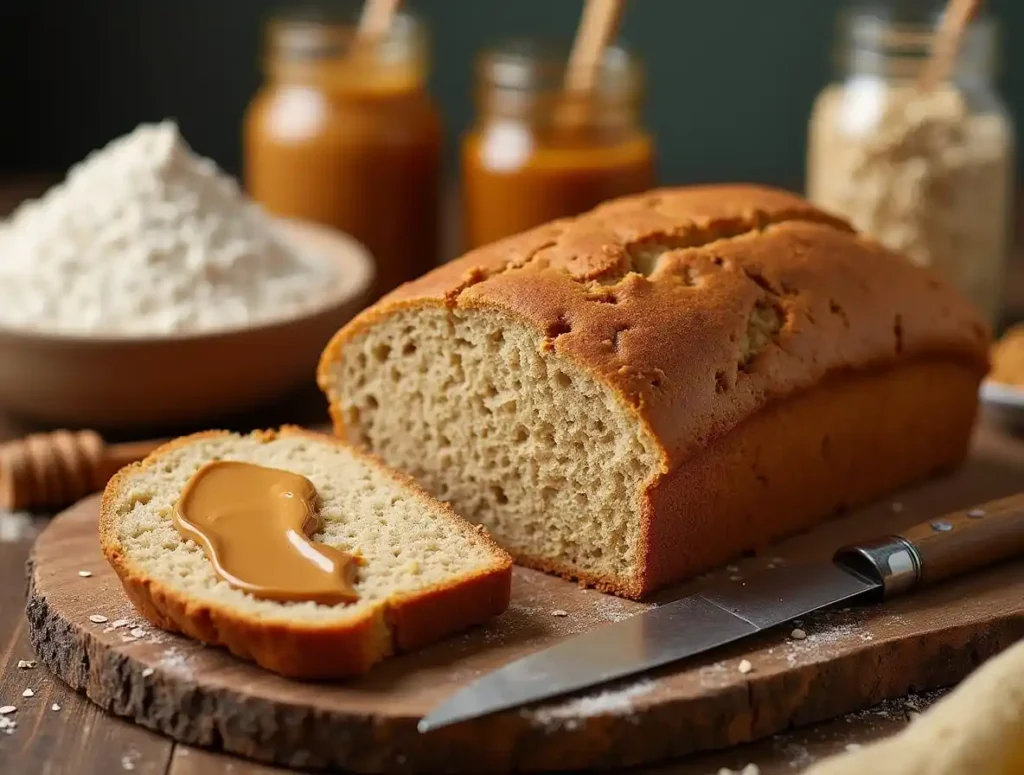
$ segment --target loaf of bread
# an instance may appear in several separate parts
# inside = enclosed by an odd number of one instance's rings
[[[848,224],[783,191],[753,186],[704,186],[656,191],[607,203],[577,218],[562,220],[477,250],[398,289],[355,318],[334,337],[322,356],[318,381],[328,397],[337,433],[414,476],[463,516],[484,525],[520,562],[633,598],[715,566],[850,507],[957,464],[965,456],[977,408],[977,388],[988,367],[990,332],[980,316],[940,277],[856,234]]]
[[[278,433],[268,432],[242,436],[221,432],[203,433],[170,442],[141,462],[122,469],[107,485],[101,503],[100,533],[103,550],[138,611],[156,626],[228,648],[232,653],[285,676],[308,679],[338,678],[361,673],[389,654],[416,648],[505,611],[510,596],[511,558],[484,533],[456,516],[449,507],[429,497],[414,482],[330,437],[287,428]],[[172,523],[171,512],[186,483],[203,464],[215,460],[238,460],[305,475],[316,487],[324,529],[315,540],[363,558],[354,585],[359,597],[356,602],[336,605],[258,599],[221,581],[200,546],[182,538]]]

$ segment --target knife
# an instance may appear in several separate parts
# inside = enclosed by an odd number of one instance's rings
[[[1019,555],[1024,555],[1024,493],[913,526],[907,531],[840,548],[829,563],[786,566],[756,574],[746,585],[721,585],[570,638],[542,651],[511,662],[451,695],[421,719],[417,727],[423,732],[573,692],[698,655],[835,604],[883,600]]]

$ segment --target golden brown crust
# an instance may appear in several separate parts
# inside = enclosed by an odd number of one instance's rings
[[[641,596],[681,578],[689,578],[739,557],[743,551],[763,549],[775,540],[812,526],[823,519],[958,465],[966,457],[977,410],[978,375],[972,364],[929,358],[885,368],[835,376],[799,396],[772,403],[654,485],[648,493],[651,518],[647,520],[645,574],[638,587]]]
[[[166,453],[204,438],[234,435],[226,431],[208,431],[176,439],[156,449],[146,459],[123,468],[109,481],[101,499],[99,528],[102,548],[137,610],[156,626],[227,648],[232,653],[282,675],[299,679],[335,679],[363,673],[390,653],[419,647],[504,612],[510,599],[512,559],[485,534],[481,535],[494,559],[493,567],[460,581],[401,596],[368,610],[363,617],[343,623],[322,624],[256,620],[226,606],[197,601],[149,576],[124,557],[114,529],[116,497],[132,472],[153,464]],[[284,427],[277,431],[263,431],[252,434],[262,441],[270,441],[281,435],[305,435],[318,440],[345,446],[357,456],[412,492],[425,506],[449,521],[452,529],[468,534],[481,532],[458,517],[449,505],[433,500],[411,478],[386,468],[376,458],[348,447],[339,440],[294,427]]]
[[[500,309],[535,327],[547,348],[570,359],[606,385],[658,442],[663,464],[661,481],[651,484],[658,491],[720,440],[778,401],[806,393],[836,375],[882,370],[932,358],[959,364],[979,382],[988,368],[990,330],[968,303],[934,271],[918,267],[854,232],[845,221],[818,210],[794,194],[758,186],[700,186],[656,191],[607,203],[577,218],[556,222],[470,253],[391,293],[336,334],[323,353],[317,377],[329,400],[337,432],[345,434],[338,406],[341,387],[332,383],[332,371],[347,341],[399,309],[435,306]],[[652,588],[649,579],[616,580],[616,589],[627,595]],[[652,506],[644,531],[668,518]],[[530,563],[557,570],[557,559],[547,558]],[[973,399],[962,410],[973,414]]]

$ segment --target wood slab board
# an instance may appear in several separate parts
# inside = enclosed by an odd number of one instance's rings
[[[882,700],[955,683],[986,658],[1024,636],[1024,563],[1010,563],[885,604],[824,612],[800,623],[808,638],[794,641],[788,625],[750,641],[626,682],[533,708],[506,713],[421,735],[415,722],[443,697],[486,672],[565,637],[642,611],[646,605],[610,597],[533,571],[517,569],[510,610],[491,623],[418,652],[387,660],[362,680],[333,684],[308,684],[281,679],[218,650],[153,628],[138,617],[101,554],[96,531],[98,501],[93,497],[57,517],[39,538],[30,561],[27,615],[32,643],[39,657],[57,676],[104,708],[183,742],[289,766],[336,767],[362,772],[557,770],[612,767],[660,761],[698,751],[726,747],[870,706]],[[958,472],[829,523],[657,598],[660,603],[714,581],[741,584],[768,565],[828,559],[835,547],[1024,489],[1024,451],[1006,440],[982,431],[971,460]],[[745,657],[755,670],[740,674],[738,664]],[[103,624],[89,621],[93,613],[107,617]]]

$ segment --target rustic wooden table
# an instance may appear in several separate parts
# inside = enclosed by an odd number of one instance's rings
[[[0,773],[19,773],[25,775],[102,775],[128,771],[145,775],[211,775],[222,772],[237,775],[268,775],[287,771],[183,745],[109,715],[63,685],[42,667],[19,669],[18,661],[34,659],[24,621],[25,567],[34,532],[45,524],[45,516],[34,515],[29,519],[0,515],[0,705],[16,705],[16,727],[0,730]],[[682,761],[630,771],[650,775],[702,775],[718,773],[722,767],[739,772],[748,764],[756,764],[761,775],[796,773],[825,756],[895,733],[942,695],[941,691],[902,698],[865,711],[727,751],[692,757]],[[223,425],[241,430],[290,422],[315,425],[326,420],[322,399],[312,387],[278,407],[258,415],[231,419]],[[1008,318],[1024,318],[1024,261],[1018,249],[1010,269]],[[46,178],[0,185],[0,213],[52,181]],[[1011,439],[998,430],[983,424],[978,433],[987,448],[1024,448],[1024,440]],[[0,415],[0,439],[13,438],[34,429],[29,423]],[[143,438],[147,432],[141,429],[134,437]]]

